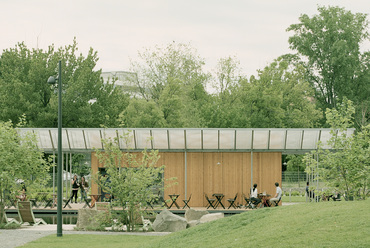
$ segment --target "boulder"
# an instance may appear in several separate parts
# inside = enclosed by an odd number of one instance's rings
[[[152,226],[155,232],[175,232],[181,230],[186,229],[187,223],[186,219],[182,217],[176,215],[170,212],[169,210],[165,209],[159,214],[157,216]]]
[[[189,209],[187,210],[186,210],[185,214],[185,218],[187,222],[189,222],[195,220],[200,220],[201,217],[207,214],[209,214],[209,212],[205,210],[197,210],[193,209]]]
[[[199,224],[201,222],[198,220],[192,220],[188,222],[187,223],[187,228],[193,227]]]
[[[213,214],[208,214],[201,217],[200,222],[200,224],[212,221],[219,219],[224,218],[224,213],[211,213]]]
[[[106,218],[108,217],[108,213],[105,211],[98,210],[92,209],[79,209],[78,212],[78,219],[76,225],[76,227],[80,229],[93,228],[99,228],[101,225],[101,221]]]

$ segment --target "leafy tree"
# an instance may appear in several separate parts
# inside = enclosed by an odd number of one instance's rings
[[[320,144],[319,149],[310,153],[305,156],[305,160],[309,166],[305,169],[309,174],[318,175],[318,179],[323,180],[330,186],[340,191],[345,192],[346,196],[355,196],[363,199],[367,196],[369,187],[370,163],[370,125],[362,128],[362,131],[358,132],[354,135],[347,135],[347,129],[353,126],[353,117],[355,110],[352,102],[349,100],[338,106],[338,110],[334,109],[327,109],[326,113],[328,122],[332,127],[331,138],[328,143],[334,150],[324,150]],[[316,159],[318,155],[319,160]]]
[[[201,120],[200,108],[206,95],[205,86],[208,76],[202,70],[204,62],[196,53],[195,49],[190,46],[185,44],[172,43],[164,47],[156,47],[152,49],[147,49],[143,52],[139,52],[139,62],[132,63],[133,70],[138,76],[134,83],[138,86],[141,95],[145,100],[154,102],[163,114],[165,122],[163,127],[195,127],[200,126]]]
[[[11,122],[0,122],[0,204],[0,222],[3,222],[4,207],[4,203],[9,203],[10,200],[14,200],[19,191],[21,190],[21,185],[18,183],[22,180],[27,188],[33,185],[39,186],[40,185],[45,185],[49,177],[48,171],[50,166],[48,162],[43,159],[43,153],[38,149],[35,135],[31,133],[26,133],[18,134],[17,130],[13,128]]]
[[[369,90],[369,52],[361,53],[360,46],[361,42],[369,40],[367,14],[358,13],[354,14],[342,8],[336,7],[318,7],[319,14],[312,17],[304,14],[299,17],[300,23],[291,25],[286,31],[293,31],[294,35],[289,38],[290,48],[297,50],[305,64],[308,79],[311,85],[315,90],[315,96],[324,109],[329,108],[334,108],[346,97],[354,102],[358,108],[358,116],[361,117],[364,110],[368,122],[369,100],[368,102]]]
[[[306,127],[312,127],[316,126],[321,117],[320,111],[317,110],[315,104],[312,100],[313,93],[305,79],[302,66],[296,62],[295,56],[286,55],[278,58],[269,65],[259,72],[259,78],[252,76],[249,81],[242,81],[238,91],[240,95],[241,107],[239,111],[241,116],[235,126],[242,127],[266,128],[277,127],[295,128]]]
[[[58,94],[54,87],[47,84],[48,77],[57,74],[58,61],[62,59],[63,107],[63,127],[84,127],[115,126],[119,115],[128,104],[128,96],[124,95],[122,91],[111,83],[104,83],[101,77],[101,71],[94,71],[98,58],[96,52],[90,49],[86,57],[78,53],[77,43],[75,39],[72,44],[63,48],[55,49],[53,45],[45,51],[41,49],[28,49],[24,43],[19,43],[13,48],[4,50],[0,58],[0,106],[2,110],[0,114],[0,120],[11,120],[14,124],[22,114],[26,114],[28,121],[28,126],[37,127],[57,127]]]
[[[164,170],[164,166],[156,167],[159,158],[158,151],[147,152],[145,149],[140,155],[130,152],[124,152],[120,150],[118,139],[114,139],[107,139],[103,140],[104,148],[104,152],[96,149],[96,155],[100,163],[104,165],[108,176],[106,177],[95,175],[98,183],[104,190],[114,196],[114,203],[118,204],[123,210],[123,216],[128,216],[128,231],[133,231],[136,217],[141,215],[142,208],[146,207],[148,203],[158,198],[158,192],[151,189],[159,189],[163,186],[163,179],[161,176]],[[127,134],[119,138],[123,140],[128,140]]]
[[[148,128],[157,128],[164,127],[165,119],[164,121],[163,112],[159,108],[157,104],[152,101],[147,101],[143,99],[138,99],[132,98],[127,108],[121,114],[119,118],[123,124],[121,125],[125,127]]]
[[[234,57],[228,57],[219,59],[215,72],[214,71],[215,76],[211,78],[211,84],[215,92],[213,95],[205,99],[206,103],[202,108],[204,122],[206,127],[213,128],[239,127],[235,124],[242,121],[238,120],[243,117],[240,106],[241,106],[241,98],[239,91],[241,82],[246,80],[245,76],[242,75],[242,71],[240,67],[240,63],[238,59]]]

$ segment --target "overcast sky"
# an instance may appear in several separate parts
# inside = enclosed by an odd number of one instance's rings
[[[16,43],[24,41],[29,48],[45,48],[54,43],[56,47],[69,45],[76,36],[80,51],[85,55],[90,47],[97,51],[100,59],[96,68],[105,71],[130,70],[130,58],[136,60],[138,51],[158,45],[163,46],[173,41],[191,44],[205,60],[207,70],[214,67],[218,59],[229,55],[235,56],[240,60],[242,69],[247,75],[256,74],[256,69],[261,69],[280,55],[291,52],[288,47],[288,38],[291,34],[285,31],[288,26],[297,22],[300,14],[317,15],[317,6],[340,6],[355,13],[359,12],[369,14],[370,10],[370,0],[362,0],[234,0],[189,0],[185,1],[169,0],[137,0],[133,1],[117,0],[0,0],[0,50],[14,47]],[[370,50],[370,46],[367,42],[362,49]]]

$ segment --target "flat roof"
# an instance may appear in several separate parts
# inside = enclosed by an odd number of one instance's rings
[[[145,149],[149,150],[153,149],[165,152],[182,152],[186,151],[191,152],[248,152],[252,151],[257,152],[271,152],[294,153],[296,154],[308,152],[316,149],[319,141],[323,144],[323,149],[331,149],[328,143],[331,136],[330,129],[323,128],[301,129],[269,128],[170,128],[62,128],[62,147],[64,152],[91,152],[97,149],[104,150],[102,139],[113,138],[118,138],[120,149],[124,150],[141,151]],[[36,135],[39,148],[48,153],[57,151],[58,137],[58,128],[18,128],[18,133],[32,132]],[[347,129],[347,135],[353,134],[355,129]],[[125,133],[127,138],[123,139]]]

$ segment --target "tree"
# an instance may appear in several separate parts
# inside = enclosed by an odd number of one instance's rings
[[[34,185],[45,185],[49,177],[48,172],[50,165],[43,157],[43,153],[38,149],[35,135],[31,133],[26,133],[18,134],[17,130],[13,128],[11,122],[0,122],[0,204],[0,224],[3,220],[4,203],[7,203],[11,200],[15,199],[15,197],[21,189],[20,180],[28,187]]]
[[[317,126],[321,116],[320,111],[316,109],[316,105],[312,100],[313,93],[308,84],[305,78],[301,64],[296,62],[296,58],[291,55],[284,55],[274,60],[270,65],[259,71],[258,78],[252,76],[249,82],[245,80],[241,81],[240,87],[237,89],[240,99],[240,116],[235,126],[242,127],[265,128],[280,127],[293,128],[312,127]]]
[[[57,127],[58,94],[53,87],[47,84],[48,76],[57,75],[58,60],[62,60],[63,106],[63,127],[83,127],[116,126],[118,122],[118,116],[128,104],[128,97],[118,88],[111,83],[104,83],[101,77],[101,70],[94,71],[98,59],[97,54],[93,49],[89,50],[86,57],[78,53],[77,43],[74,38],[73,44],[55,49],[53,45],[45,51],[41,49],[28,49],[24,43],[19,43],[13,48],[4,50],[0,58],[0,109],[0,120],[10,120],[16,124],[20,115],[25,114],[28,120],[27,125],[34,127]]]
[[[214,75],[211,79],[211,85],[216,92],[206,99],[206,103],[202,108],[204,122],[206,127],[213,128],[219,128],[238,127],[235,123],[244,122],[239,120],[244,116],[241,111],[241,97],[239,91],[241,82],[246,80],[245,76],[242,73],[239,60],[235,57],[229,57],[219,59]]]
[[[148,128],[159,128],[164,127],[165,119],[164,121],[163,112],[159,108],[157,104],[152,101],[147,101],[143,99],[138,99],[132,98],[127,108],[120,114],[120,119],[123,124],[121,125],[125,127]]]
[[[179,43],[172,43],[164,47],[156,47],[152,49],[147,49],[143,52],[139,52],[140,61],[132,63],[133,70],[138,76],[134,83],[138,86],[141,96],[148,101],[153,101],[161,111],[165,120],[164,127],[198,127],[202,121],[200,111],[204,99],[207,94],[205,90],[205,86],[208,76],[202,70],[204,63],[203,59],[198,56],[195,50],[190,45]]]
[[[333,151],[323,149],[320,143],[318,150],[310,153],[305,156],[305,162],[309,165],[305,171],[318,177],[316,178],[324,181],[331,187],[335,188],[340,191],[345,193],[346,196],[356,196],[354,197],[365,199],[368,193],[370,183],[368,178],[370,174],[370,125],[363,127],[361,131],[353,135],[347,135],[347,129],[353,126],[353,117],[355,110],[352,102],[348,100],[338,106],[338,109],[327,109],[326,113],[328,122],[331,126],[331,138],[328,143],[333,149]]]
[[[107,176],[95,175],[98,183],[104,190],[114,196],[115,201],[123,210],[124,216],[128,216],[128,231],[133,231],[136,217],[141,215],[142,208],[146,207],[148,203],[158,198],[158,193],[157,189],[161,189],[163,184],[162,174],[164,170],[164,166],[157,167],[157,163],[159,158],[158,151],[153,150],[149,152],[145,150],[139,155],[130,151],[124,152],[120,150],[119,141],[115,138],[102,140],[104,145],[104,151],[96,150],[96,155],[100,163],[106,168]],[[126,134],[119,139],[128,141],[130,137]]]
[[[369,91],[369,84],[368,77],[369,73],[368,60],[368,52],[361,53],[360,47],[360,43],[369,39],[367,15],[359,13],[354,14],[342,8],[336,7],[318,7],[319,14],[311,17],[305,14],[300,16],[300,23],[291,25],[286,31],[293,31],[294,35],[289,38],[290,48],[296,50],[301,57],[305,65],[307,72],[307,77],[311,85],[315,90],[315,96],[324,109],[329,108],[334,108],[346,97],[354,102],[359,107],[359,111],[364,110],[368,111],[369,103],[368,99]]]

